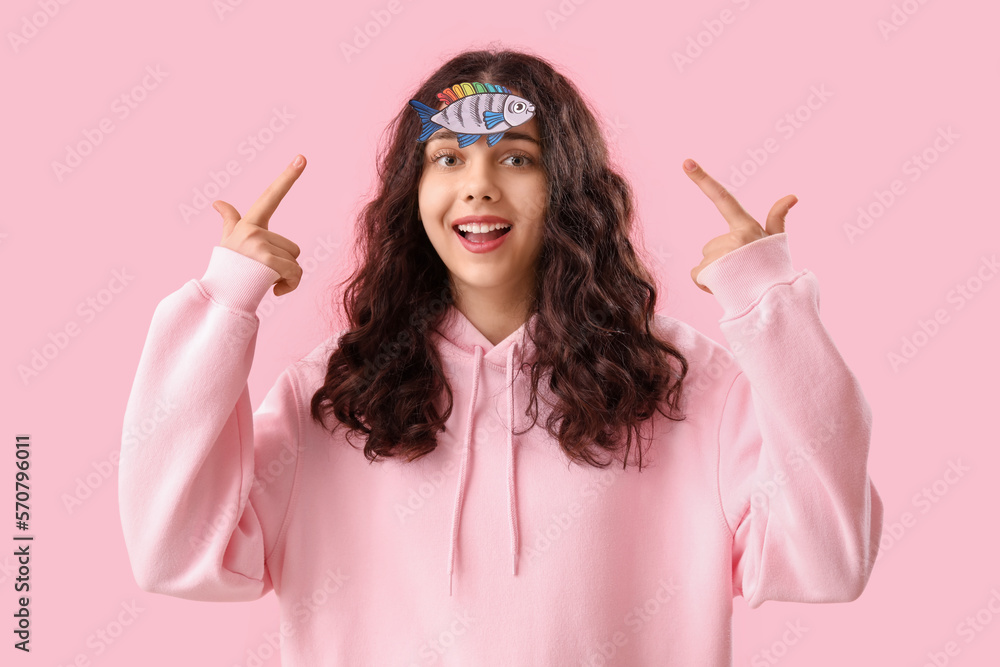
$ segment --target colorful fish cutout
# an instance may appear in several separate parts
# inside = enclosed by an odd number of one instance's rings
[[[456,133],[459,147],[466,147],[485,135],[490,146],[495,145],[509,129],[527,122],[534,115],[535,107],[530,101],[513,94],[506,87],[489,83],[465,82],[446,89],[437,95],[438,99],[448,104],[444,109],[438,110],[412,99],[409,103],[419,115],[422,122],[422,130],[418,141],[425,141],[437,130],[445,128]]]

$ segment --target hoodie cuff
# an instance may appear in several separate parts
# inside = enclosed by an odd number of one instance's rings
[[[783,232],[756,240],[724,255],[707,266],[698,274],[697,282],[709,288],[723,308],[724,313],[719,322],[739,316],[755,303],[768,288],[779,283],[790,283],[800,272],[793,269],[787,242],[787,234]]]
[[[229,308],[253,315],[265,295],[273,284],[280,278],[280,274],[266,265],[254,259],[222,246],[214,246],[206,272],[199,282],[204,292],[214,301]]]

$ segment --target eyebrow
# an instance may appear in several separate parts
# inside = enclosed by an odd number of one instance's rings
[[[525,140],[540,145],[537,139],[525,133],[516,131],[506,131],[501,139],[503,141],[508,139],[515,140]],[[441,129],[429,138],[426,143],[429,144],[436,140],[457,140],[457,134],[447,129]]]

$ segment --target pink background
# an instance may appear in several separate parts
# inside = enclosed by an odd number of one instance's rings
[[[299,244],[306,278],[290,296],[266,296],[250,388],[255,408],[283,368],[311,348],[339,322],[327,306],[327,288],[347,271],[355,215],[372,181],[374,151],[382,130],[423,77],[456,51],[497,41],[547,57],[579,85],[605,120],[616,156],[635,185],[644,240],[661,289],[659,308],[725,343],[718,327],[720,305],[689,278],[705,243],[727,230],[722,216],[680,169],[684,158],[693,157],[730,189],[761,224],[773,202],[789,193],[800,197],[786,224],[794,266],[811,269],[820,279],[823,321],[865,391],[875,418],[869,470],[885,503],[886,532],[870,585],[855,603],[822,605],[769,602],[751,613],[741,598],[734,601],[734,665],[925,665],[938,652],[938,664],[986,665],[1000,650],[1000,590],[997,520],[997,340],[999,280],[987,263],[1000,249],[997,213],[988,200],[997,190],[998,5],[985,2],[730,2],[508,2],[467,5],[400,0],[345,4],[247,1],[166,3],[7,0],[2,11],[3,155],[0,263],[5,269],[2,398],[1,506],[13,509],[13,436],[32,435],[32,653],[13,650],[13,547],[0,546],[0,599],[3,664],[70,665],[81,653],[93,665],[277,665],[265,637],[278,628],[274,594],[252,603],[201,603],[145,593],[133,581],[119,524],[116,465],[124,408],[153,310],[162,298],[203,273],[222,228],[220,215],[207,206],[183,216],[230,160],[241,170],[207,200],[223,198],[243,212],[298,152],[310,164],[271,220],[271,228]],[[852,239],[844,228],[857,220],[859,207],[873,209],[872,222]],[[80,164],[60,177],[53,166],[82,144]],[[902,354],[904,337],[918,347],[906,364],[893,368],[888,355]],[[680,68],[673,57],[701,40],[701,53]],[[47,350],[44,369],[25,379],[19,371]],[[12,546],[13,517],[7,512],[0,541]],[[348,59],[340,46],[357,39],[362,48]],[[250,136],[259,136],[261,151],[244,151]],[[133,601],[140,610],[134,619],[120,612]],[[880,32],[896,11],[897,31]],[[951,462],[967,468],[960,477],[947,472]],[[796,639],[786,628],[797,623],[806,630]],[[279,126],[274,109],[293,116]]]

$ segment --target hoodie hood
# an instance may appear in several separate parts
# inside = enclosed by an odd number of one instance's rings
[[[519,553],[519,536],[516,488],[516,462],[514,440],[513,370],[532,360],[535,348],[529,332],[533,332],[538,313],[533,313],[526,322],[500,342],[494,346],[454,305],[450,305],[442,320],[431,333],[431,339],[438,348],[449,347],[452,353],[464,358],[472,378],[467,410],[467,426],[463,441],[462,455],[454,505],[448,563],[449,591],[451,596],[455,556],[461,522],[462,507],[467,483],[480,376],[485,362],[506,369],[507,430],[507,470],[508,508],[512,565],[512,576],[516,576]]]

